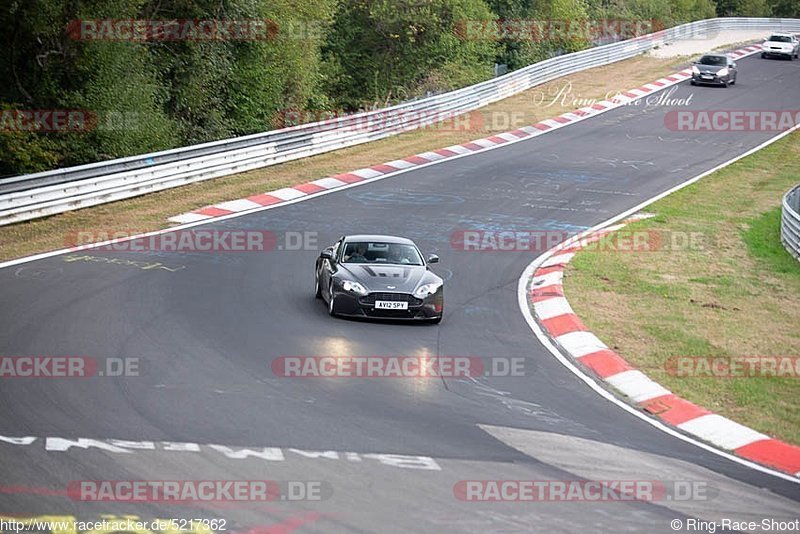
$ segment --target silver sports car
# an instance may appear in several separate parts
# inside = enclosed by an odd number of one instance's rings
[[[315,276],[316,297],[325,300],[330,315],[393,319],[421,320],[439,323],[443,315],[443,280],[430,270],[429,264],[439,263],[439,256],[431,255],[425,260],[413,241],[399,237],[376,235],[353,235],[342,237],[333,245],[323,250],[316,261]]]

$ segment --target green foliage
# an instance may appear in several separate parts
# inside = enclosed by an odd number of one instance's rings
[[[716,0],[716,11],[718,16],[725,17],[741,16],[752,17],[768,17],[772,15],[772,7],[769,0]]]
[[[24,173],[136,154],[267,130],[276,112],[289,107],[305,107],[308,102],[326,101],[321,96],[320,48],[337,0],[226,0],[14,0],[0,12],[0,24],[10,30],[0,35],[0,43],[9,53],[0,58],[0,72],[9,82],[0,87],[0,106],[21,110],[69,109],[83,110],[97,118],[92,128],[84,132],[35,132],[6,130],[0,131],[0,146],[3,150],[0,175]],[[278,29],[273,39],[173,40],[77,40],[71,21],[100,19],[189,20],[263,20]]]
[[[795,0],[767,0],[772,12],[771,16],[777,17],[794,18],[800,18],[800,4]]]
[[[80,88],[63,94],[62,104],[68,108],[89,110],[97,116],[97,125],[83,136],[62,134],[70,140],[74,140],[72,152],[69,156],[70,163],[108,159],[169,148],[182,140],[176,135],[174,122],[168,118],[163,109],[166,93],[160,86],[155,70],[149,61],[147,50],[131,43],[119,42],[90,42],[83,45],[80,53],[73,65],[75,77],[83,81]]]
[[[779,206],[757,217],[747,221],[747,229],[742,232],[742,237],[751,256],[758,258],[765,262],[767,268],[764,270],[800,277],[800,263],[786,250],[781,240],[781,224],[782,208]]]
[[[0,175],[24,173],[130,155],[269,130],[285,110],[364,109],[461,87],[492,77],[493,62],[505,63],[513,70],[553,56],[593,46],[590,37],[571,31],[547,31],[535,38],[497,34],[498,21],[565,22],[571,28],[590,20],[643,20],[666,26],[715,15],[715,1],[711,0],[8,0],[0,11],[0,44],[5,52],[0,59],[0,108],[22,110],[86,110],[98,119],[89,131],[56,133],[0,130]],[[268,38],[251,40],[78,40],[70,33],[73,21],[102,19],[187,20],[261,20],[277,31]],[[716,0],[719,15],[768,16],[800,16],[796,2],[789,0]],[[463,29],[470,22],[491,30],[484,34],[464,34]]]
[[[20,173],[29,173],[58,166],[61,160],[62,147],[54,137],[41,136],[27,132],[8,131],[0,129],[0,152],[3,156],[0,160],[0,175],[10,175]]]
[[[234,66],[231,74],[230,93],[230,113],[235,123],[235,135],[269,130],[274,117],[283,110],[312,108],[321,103],[327,102],[320,90],[322,75],[320,51],[327,27],[332,20],[335,3],[329,0],[317,2],[262,2],[247,16],[275,21],[278,25],[278,31],[275,39],[270,41],[242,42],[234,47]]]
[[[501,27],[510,28],[508,37],[500,40],[501,48],[497,57],[497,62],[507,64],[511,71],[559,54],[577,51],[591,46],[591,42],[580,28],[582,24],[590,19],[589,6],[582,0],[511,0],[486,0],[502,22]],[[558,24],[564,24],[564,31],[558,29]],[[530,36],[526,39],[526,27]],[[513,31],[517,27],[521,31]]]
[[[712,0],[586,0],[589,5],[589,11],[593,17],[604,18],[645,21],[651,24],[656,29],[666,28],[679,24],[717,16],[716,2]],[[735,2],[751,0],[719,0],[723,2],[729,1]]]
[[[739,0],[735,16],[754,17],[768,17],[772,16],[772,8],[767,0]]]
[[[53,0],[35,0],[30,2],[16,1],[0,14],[0,24],[14,30],[0,35],[0,41],[9,54],[3,58],[0,72],[15,83],[3,85],[0,94],[4,106],[22,110],[83,110],[97,118],[89,124],[89,131],[73,132],[3,132],[4,152],[1,171],[5,174],[30,172],[161,149],[175,145],[179,140],[173,133],[174,127],[162,108],[164,93],[145,47],[133,42],[82,41],[71,38],[67,31],[69,21],[105,17],[126,18],[135,17],[145,0],[87,0],[76,2]],[[131,128],[112,120],[122,114],[136,119],[137,128]]]
[[[702,19],[716,17],[716,12],[715,3],[711,0],[669,0],[671,19],[676,23],[682,23]]]
[[[457,33],[458,24],[468,20],[490,21],[495,17],[481,0],[353,0],[340,4],[323,51],[325,63],[325,89],[332,99],[344,107],[351,109],[417,96],[427,89],[448,90],[458,86],[483,80],[491,76],[496,44],[490,41],[463,40]]]

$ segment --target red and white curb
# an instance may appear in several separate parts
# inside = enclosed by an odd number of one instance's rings
[[[605,100],[519,129],[428,152],[341,174],[236,200],[219,203],[169,218],[170,221],[183,224],[196,222],[233,214],[254,211],[295,200],[302,197],[349,186],[353,184],[369,182],[425,165],[475,154],[542,135],[630,103],[657,91],[677,84],[691,78],[691,69],[685,69],[669,76],[622,93],[609,100]],[[761,45],[753,45],[731,52],[731,56],[739,58],[760,52]]]
[[[696,405],[677,396],[636,369],[589,331],[574,312],[565,297],[562,284],[564,268],[583,246],[597,241],[643,216],[633,216],[619,223],[566,243],[560,247],[534,271],[528,287],[528,303],[539,326],[562,351],[629,399],[634,405],[671,426],[741,457],[779,470],[800,478],[800,447],[777,440]]]

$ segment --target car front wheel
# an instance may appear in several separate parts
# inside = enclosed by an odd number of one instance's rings
[[[318,270],[315,274],[315,298],[320,299],[322,298],[321,288],[320,286],[319,277],[319,273]]]

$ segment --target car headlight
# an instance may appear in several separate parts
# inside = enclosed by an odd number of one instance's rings
[[[729,72],[728,68],[722,68],[724,69],[720,69],[717,73],[718,76],[721,77],[725,76],[729,74]]]
[[[365,287],[360,283],[348,280],[344,280],[342,283],[342,286],[345,291],[352,292],[361,295],[365,295],[368,293]]]
[[[691,68],[693,74],[700,74],[700,71],[698,67],[696,66],[692,66],[692,70]]]
[[[414,296],[418,298],[423,299],[428,296],[435,294],[442,285],[441,283],[429,283],[421,286],[415,291]]]

